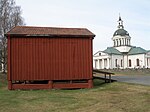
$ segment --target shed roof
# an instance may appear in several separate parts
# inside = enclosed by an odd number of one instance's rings
[[[85,28],[67,28],[51,27],[42,27],[26,26],[17,26],[15,27],[5,34],[6,36],[9,35],[17,35],[32,36],[89,36],[93,37],[95,36],[92,32]]]

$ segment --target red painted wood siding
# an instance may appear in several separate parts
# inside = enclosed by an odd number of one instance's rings
[[[57,38],[31,37],[26,38],[18,37],[19,38],[12,37],[10,41],[10,52],[11,50],[10,56],[10,60],[11,76],[11,80],[67,80],[86,79],[92,79],[92,38]]]

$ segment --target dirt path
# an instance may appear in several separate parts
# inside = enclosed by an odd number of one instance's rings
[[[114,80],[117,80],[119,82],[123,82],[132,83],[145,85],[149,85],[150,87],[150,76],[134,75],[135,76],[131,75],[133,76],[112,76],[113,81]]]

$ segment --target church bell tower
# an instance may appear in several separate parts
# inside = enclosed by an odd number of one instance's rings
[[[123,22],[120,15],[119,16],[118,25],[117,29],[118,28],[114,33],[112,38],[114,45],[113,46],[118,50],[123,53],[124,51],[124,53],[128,52],[131,48],[131,43],[130,42],[131,38],[128,32],[124,29]]]

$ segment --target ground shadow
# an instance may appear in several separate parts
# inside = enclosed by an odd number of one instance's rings
[[[94,88],[97,87],[98,87],[110,84],[114,82],[116,82],[116,80],[111,80],[111,83],[106,83],[104,79],[104,78],[97,77],[93,77],[93,82]]]

